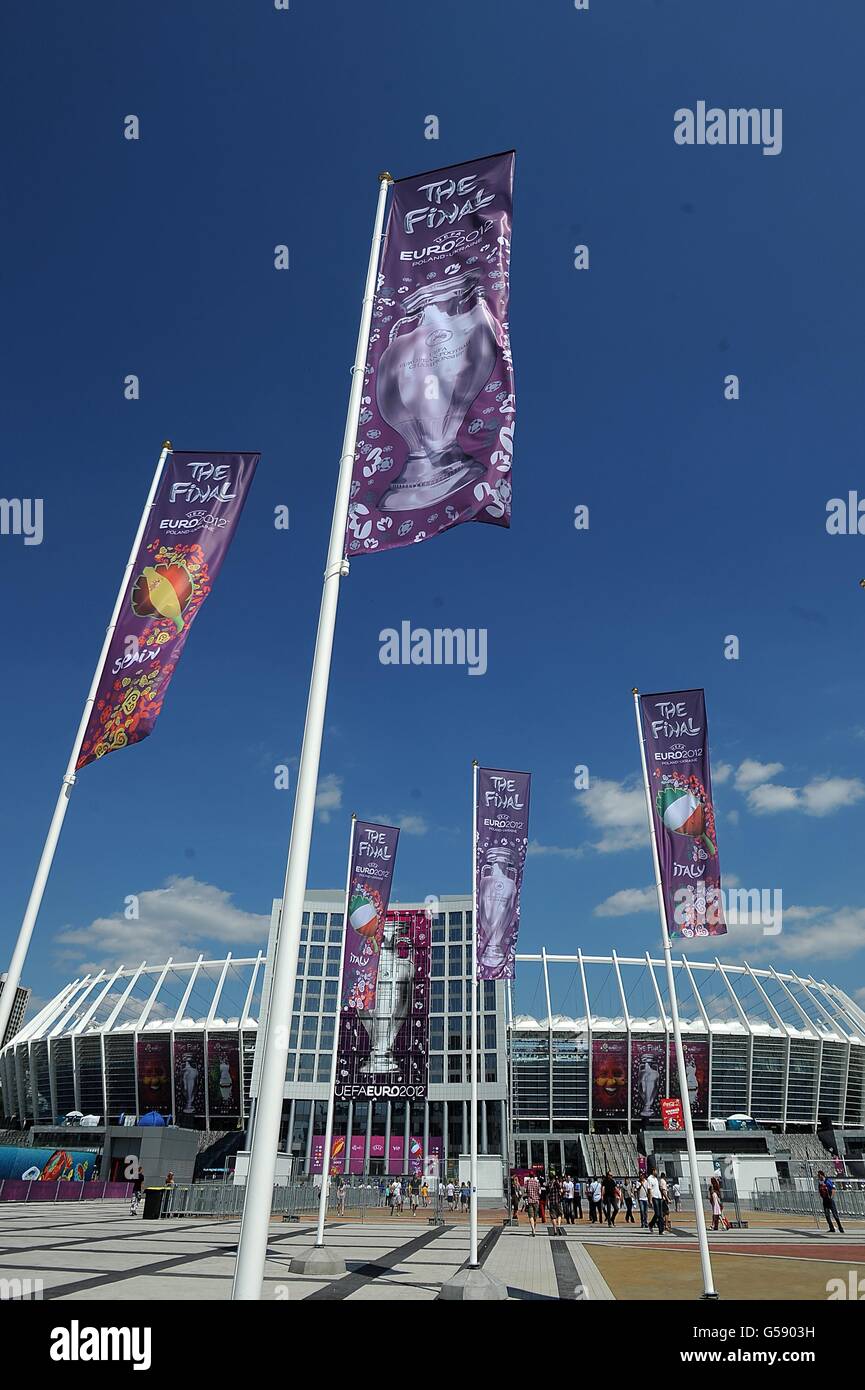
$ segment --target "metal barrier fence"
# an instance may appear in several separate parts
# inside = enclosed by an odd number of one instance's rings
[[[108,1182],[99,1180],[79,1181],[60,1180],[52,1181],[0,1179],[0,1201],[43,1202],[55,1203],[130,1198],[133,1184],[126,1182]]]
[[[388,1203],[386,1192],[380,1191],[377,1178],[367,1183],[345,1181],[341,1198],[338,1183],[331,1179],[328,1193],[328,1215],[332,1220],[342,1214],[363,1221],[377,1220],[400,1214],[442,1223],[444,1219],[442,1190],[429,1194],[426,1204],[418,1193],[416,1207],[412,1206],[410,1194],[405,1191],[401,1208]],[[166,1217],[212,1217],[218,1219],[239,1219],[243,1208],[245,1185],[234,1185],[231,1175],[226,1175],[225,1181],[210,1180],[188,1184],[177,1184],[164,1190],[161,1216]],[[320,1188],[308,1175],[273,1188],[271,1214],[285,1219],[316,1220],[319,1208]]]
[[[777,1178],[757,1179],[750,1198],[755,1210],[771,1213],[804,1215],[814,1218],[815,1224],[822,1225],[824,1218],[823,1204],[819,1194],[816,1181],[801,1186],[794,1183],[783,1183]],[[833,1177],[836,1208],[842,1217],[865,1219],[865,1184],[862,1180]]]

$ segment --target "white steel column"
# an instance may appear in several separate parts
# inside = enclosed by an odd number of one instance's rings
[[[380,174],[380,186],[367,271],[325,572],[302,746],[283,895],[282,922],[273,969],[273,983],[263,1035],[263,1055],[256,1114],[232,1292],[233,1300],[259,1300],[265,1264],[286,1069],[286,1058],[310,850],[340,582],[349,569],[344,554],[351,481],[387,193],[391,175]]]

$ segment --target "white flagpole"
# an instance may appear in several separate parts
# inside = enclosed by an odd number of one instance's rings
[[[348,928],[348,914],[356,823],[358,817],[352,814],[347,872],[343,935],[343,942],[337,979],[336,1016],[324,1144],[324,1150],[316,1243],[316,1248],[324,1247],[324,1238],[335,1102],[335,1088],[337,1077],[337,1066],[346,939]]]
[[[478,762],[474,760],[472,766],[473,791],[472,848],[472,958],[471,1059],[470,1079],[471,1083],[470,1154],[470,1245],[469,1269],[478,1268],[478,1165],[477,1159],[478,1137],[477,1131],[478,1107],[478,1016],[477,997],[478,993],[477,918],[477,824]]]
[[[276,1160],[281,1123],[290,1021],[292,1012],[303,903],[305,893],[340,580],[349,571],[344,549],[351,480],[387,192],[393,178],[387,172],[380,175],[380,186],[356,349],[314,653],[284,887],[280,929],[273,972],[273,983],[267,1016],[260,1024],[263,1059],[232,1293],[234,1300],[259,1300],[266,1258]]]
[[[634,687],[633,696],[640,751],[661,926],[679,1081],[679,1089],[683,1113],[690,1174],[690,1184],[694,1202],[704,1290],[703,1297],[709,1299],[719,1298],[714,1286],[703,1204],[703,1196],[699,1173],[690,1102],[686,1081],[685,1063],[666,911],[666,905],[653,816],[651,795],[638,689]]]
[[[110,645],[117,623],[126,589],[171,446],[169,441],[164,442],[119,589],[78,727],[24,915],[0,997],[0,1045],[4,1037],[31,939],[52,865],[73,786],[76,780],[76,766]]]

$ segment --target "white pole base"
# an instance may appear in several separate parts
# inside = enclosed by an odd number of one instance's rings
[[[509,1296],[505,1285],[485,1272],[482,1268],[469,1266],[461,1269],[443,1284],[437,1297],[442,1301],[506,1301]]]
[[[291,1258],[289,1269],[289,1273],[329,1279],[339,1278],[347,1273],[345,1261],[336,1253],[324,1246],[317,1245],[301,1252]]]

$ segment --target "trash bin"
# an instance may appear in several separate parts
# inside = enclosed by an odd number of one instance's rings
[[[161,1217],[165,1193],[169,1190],[164,1187],[148,1187],[145,1191],[143,1215],[143,1219],[157,1219]]]

